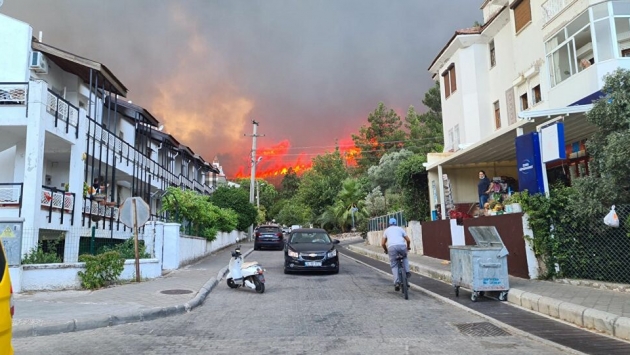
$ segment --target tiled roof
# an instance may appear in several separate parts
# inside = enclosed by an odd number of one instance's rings
[[[477,26],[469,28],[464,29],[456,30],[454,34],[451,38],[434,59],[430,65],[428,69],[429,71],[434,64],[435,64],[438,59],[446,50],[455,39],[457,36],[464,35],[471,35],[480,34],[508,7],[504,6],[498,11],[490,18],[489,18],[487,22],[481,26]]]

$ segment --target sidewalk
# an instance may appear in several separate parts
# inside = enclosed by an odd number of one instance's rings
[[[13,338],[77,331],[154,319],[187,312],[203,303],[206,297],[225,275],[233,246],[211,254],[195,263],[173,271],[163,277],[138,283],[131,283],[93,291],[75,290],[17,294],[15,298],[15,315],[13,319]],[[243,256],[247,256],[252,252],[253,243],[242,243]]]
[[[623,292],[604,290],[586,286],[577,286],[549,281],[529,280],[510,276],[510,290],[508,294],[508,302],[515,305],[592,330],[625,340],[630,340],[630,292]],[[412,271],[424,276],[443,281],[450,284],[451,280],[450,264],[446,261],[416,254],[409,254],[409,260]],[[389,263],[389,259],[380,246],[373,246],[359,243],[345,246],[352,251],[379,260]]]

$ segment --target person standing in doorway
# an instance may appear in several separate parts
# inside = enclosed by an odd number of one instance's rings
[[[488,200],[488,191],[490,187],[490,181],[486,175],[485,171],[481,170],[479,172],[478,194],[479,196],[479,206],[480,210],[484,209],[485,204]]]

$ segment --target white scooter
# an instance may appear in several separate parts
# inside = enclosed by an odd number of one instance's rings
[[[265,285],[264,270],[261,265],[254,261],[244,263],[239,244],[233,253],[228,266],[229,272],[227,276],[227,284],[230,288],[247,287],[253,289],[258,293],[263,293],[265,289]]]

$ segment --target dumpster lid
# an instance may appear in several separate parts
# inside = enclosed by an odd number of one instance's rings
[[[500,236],[495,226],[472,226],[468,228],[475,241],[478,246],[491,246],[502,247],[502,249],[498,256],[501,257],[509,254],[504,245]]]
[[[472,226],[468,228],[477,245],[482,246],[491,246],[494,244],[499,244],[494,246],[499,246],[503,245],[501,238],[498,233],[495,226]]]

